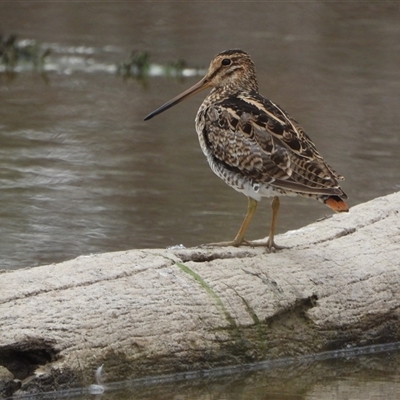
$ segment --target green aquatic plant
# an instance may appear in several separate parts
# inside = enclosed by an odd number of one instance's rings
[[[18,65],[25,65],[32,66],[36,69],[40,69],[43,67],[45,59],[50,53],[50,49],[44,48],[35,40],[31,40],[27,39],[23,40],[17,40],[17,34],[4,35],[0,34],[0,66],[4,66],[6,71],[13,71]]]
[[[150,63],[150,54],[145,51],[133,51],[126,59],[117,65],[117,73],[125,78],[134,78],[143,81],[145,81],[148,77],[155,76],[178,77],[179,78],[184,76],[184,71],[187,67],[187,64],[185,60],[181,59],[171,62],[165,65],[155,64]]]
[[[140,51],[134,51],[122,62],[117,65],[117,73],[125,77],[134,77],[142,79],[148,76],[150,68],[150,57],[149,53]]]
[[[176,61],[168,63],[166,67],[165,68],[165,75],[169,76],[182,77],[184,69],[187,68],[187,64],[185,60],[181,59],[179,59]]]

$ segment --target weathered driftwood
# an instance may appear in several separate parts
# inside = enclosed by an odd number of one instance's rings
[[[400,340],[400,192],[352,208],[350,213],[336,215],[298,230],[276,237],[279,243],[290,248],[267,255],[263,248],[199,248],[180,250],[136,250],[79,257],[64,263],[0,273],[0,363],[21,380],[24,390],[48,390],[92,383],[94,370],[103,363],[109,381],[245,363],[266,359],[302,355],[334,349]],[[19,384],[14,380],[10,386]]]

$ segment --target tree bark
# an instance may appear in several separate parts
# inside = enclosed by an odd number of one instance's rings
[[[57,264],[13,271],[4,271],[0,275],[0,364],[14,375],[14,387],[21,379],[23,391],[57,390],[92,383],[95,369],[103,364],[109,381],[235,365],[263,360],[297,356],[350,347],[400,341],[400,242],[400,192],[353,207],[347,214],[338,214],[300,229],[276,237],[277,243],[289,248],[268,255],[263,248],[210,248],[134,250],[85,256]]]

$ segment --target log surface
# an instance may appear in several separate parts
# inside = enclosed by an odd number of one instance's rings
[[[57,264],[0,273],[0,365],[11,371],[15,379],[6,387],[22,385],[22,391],[56,390],[92,383],[94,370],[103,363],[109,381],[225,366],[283,357],[290,357],[355,346],[400,341],[400,192],[353,207],[347,214],[338,214],[300,229],[276,237],[277,242],[289,248],[268,255],[263,248],[201,248],[170,250],[134,250],[85,256]]]

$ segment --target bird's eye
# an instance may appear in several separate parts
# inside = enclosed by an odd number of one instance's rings
[[[227,58],[226,58],[222,60],[222,65],[227,66],[231,64],[231,60]]]

